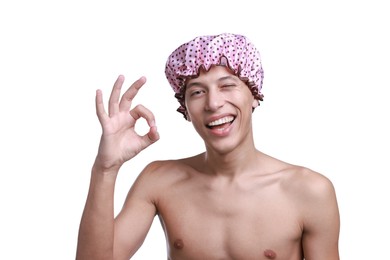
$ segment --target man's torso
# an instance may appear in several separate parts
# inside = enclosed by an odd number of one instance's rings
[[[293,192],[287,185],[289,178],[293,178],[294,170],[286,165],[280,171],[268,174],[250,174],[234,179],[211,176],[202,173],[193,168],[190,163],[175,162],[175,166],[163,167],[159,173],[164,180],[158,183],[160,191],[155,202],[159,217],[167,237],[168,257],[172,259],[286,259],[296,260],[302,259],[301,239],[302,235],[302,225],[299,206]]]

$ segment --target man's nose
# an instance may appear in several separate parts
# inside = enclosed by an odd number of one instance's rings
[[[225,101],[224,100],[223,94],[220,91],[216,90],[209,90],[207,94],[207,98],[205,106],[205,110],[208,111],[215,111],[222,107],[223,106]]]

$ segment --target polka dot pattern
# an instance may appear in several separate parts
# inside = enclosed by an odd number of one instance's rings
[[[182,92],[187,78],[197,76],[201,67],[208,71],[212,65],[226,65],[242,80],[249,86],[257,99],[262,100],[261,90],[264,76],[259,52],[256,48],[245,36],[228,33],[217,35],[199,36],[188,42],[183,44],[170,54],[166,63],[165,72],[167,80],[177,95],[183,94]],[[180,112],[185,108],[182,107],[177,110]]]

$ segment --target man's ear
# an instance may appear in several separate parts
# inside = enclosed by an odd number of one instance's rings
[[[254,98],[253,100],[252,107],[254,109],[259,106],[259,103],[260,101]]]
[[[185,117],[188,122],[191,122],[191,120],[190,116],[188,112],[187,106],[186,105],[184,100],[184,105],[183,106],[185,110]]]
[[[184,110],[185,115],[185,119],[189,122],[191,122],[191,119],[188,113],[187,107],[185,106],[184,105],[185,111]]]
[[[186,110],[186,120],[189,122],[191,122],[191,119],[188,113],[187,112]]]

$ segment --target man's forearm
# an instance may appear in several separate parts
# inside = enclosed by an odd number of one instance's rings
[[[91,180],[87,199],[80,225],[76,258],[77,260],[92,259],[96,260],[101,259],[113,259],[114,225],[114,190],[117,172],[107,173],[93,167],[91,176]]]

